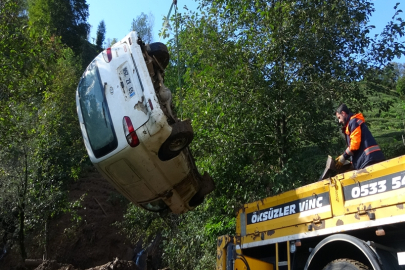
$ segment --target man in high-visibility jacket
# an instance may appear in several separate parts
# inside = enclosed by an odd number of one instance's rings
[[[364,117],[361,113],[355,114],[352,113],[345,104],[341,104],[336,111],[336,116],[344,128],[342,130],[346,138],[347,148],[343,154],[336,158],[335,163],[336,168],[338,169],[342,167],[346,160],[351,159],[354,169],[361,169],[365,167],[385,160],[385,158],[380,148],[365,123]]]

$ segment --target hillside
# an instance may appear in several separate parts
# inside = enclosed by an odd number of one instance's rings
[[[133,247],[126,237],[119,234],[113,223],[123,219],[123,214],[126,208],[127,202],[122,196],[118,194],[108,182],[97,172],[92,170],[72,185],[69,194],[69,199],[72,201],[77,200],[83,196],[82,207],[77,209],[77,214],[83,218],[78,222],[72,220],[70,214],[64,214],[54,219],[49,223],[48,248],[48,258],[63,264],[69,264],[81,269],[86,269],[105,264],[112,261],[116,258],[124,260],[131,260],[133,255]],[[0,267],[0,269],[15,269],[16,255],[17,251],[15,246]],[[43,258],[45,252],[36,246],[29,245],[29,249],[27,251],[29,259],[39,259]],[[40,234],[35,237],[42,237]],[[29,238],[26,243],[30,243]]]

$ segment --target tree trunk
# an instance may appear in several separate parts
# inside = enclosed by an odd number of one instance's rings
[[[24,220],[25,218],[24,207],[25,209],[24,205],[20,208],[19,215],[19,240],[20,252],[23,263],[27,257],[25,248],[25,244],[24,225]]]
[[[45,233],[44,231],[45,237],[45,242],[44,253],[45,251],[44,258],[46,260],[48,260],[48,219],[46,219],[45,224]]]
[[[24,153],[25,169],[23,181],[22,186],[22,192],[20,195],[20,200],[19,213],[19,235],[18,240],[20,248],[21,257],[23,262],[23,264],[25,264],[25,260],[27,256],[25,248],[25,235],[24,231],[25,227],[24,220],[25,222],[25,200],[27,191],[28,179],[28,156],[26,150],[27,149],[24,149]]]

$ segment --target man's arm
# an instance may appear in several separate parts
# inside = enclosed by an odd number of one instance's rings
[[[353,120],[349,122],[349,130],[351,130],[350,137],[350,144],[345,151],[343,155],[345,159],[349,159],[349,157],[354,155],[354,151],[358,150],[360,148],[361,138],[361,125],[363,121],[359,119],[353,119]]]

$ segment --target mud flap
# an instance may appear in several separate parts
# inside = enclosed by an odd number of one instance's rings
[[[204,201],[204,197],[215,189],[215,185],[210,175],[206,172],[205,172],[203,176],[198,177],[200,188],[198,192],[193,196],[189,202],[189,206],[193,207],[197,206],[203,202]]]
[[[196,179],[199,189],[196,194],[192,197],[188,203],[190,207],[195,207],[199,205],[204,201],[204,197],[215,189],[215,184],[211,176],[206,172],[202,175],[199,173],[197,167],[196,167],[194,158],[191,153],[191,152],[188,147],[187,148],[183,150],[189,160],[189,164],[191,165],[191,170],[194,176],[194,179]]]

